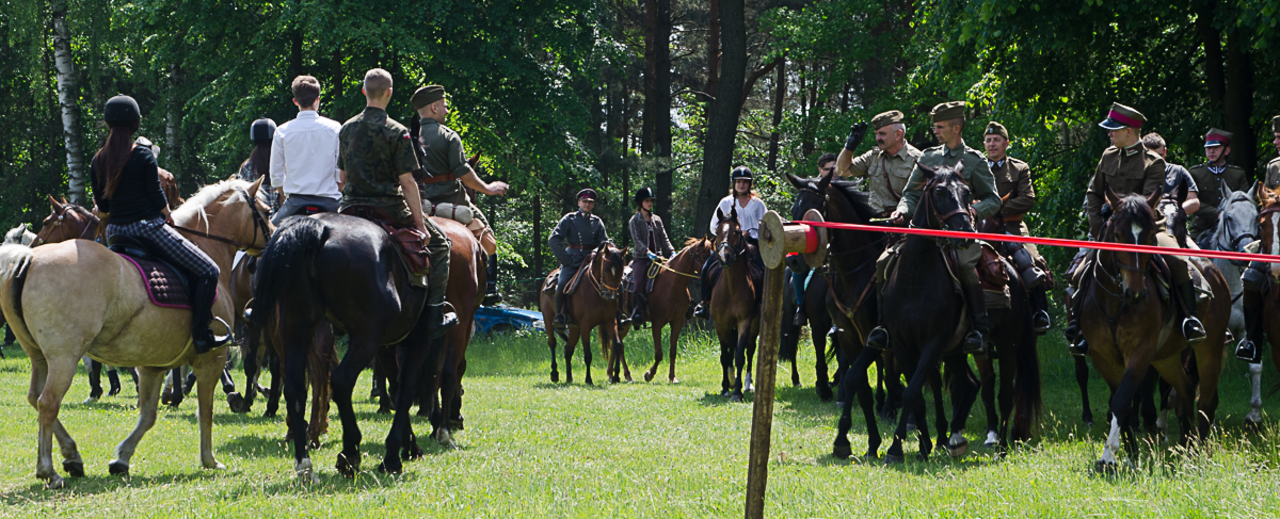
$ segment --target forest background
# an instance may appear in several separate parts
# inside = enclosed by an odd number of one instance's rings
[[[323,85],[321,113],[341,122],[363,109],[360,81],[368,68],[391,70],[397,90],[388,112],[407,123],[413,89],[432,82],[447,86],[453,111],[449,125],[461,133],[469,153],[480,153],[481,175],[511,183],[509,197],[478,197],[500,240],[504,292],[530,302],[541,276],[555,266],[545,239],[580,187],[594,186],[603,196],[597,208],[616,243],[627,244],[632,192],[651,185],[672,237],[703,235],[717,199],[727,193],[729,168],[742,163],[756,171],[757,188],[773,210],[789,208],[791,192],[782,174],[815,175],[818,155],[839,152],[851,125],[892,108],[907,114],[908,140],[921,148],[934,145],[927,112],[939,101],[968,100],[966,143],[981,150],[981,131],[989,119],[1001,121],[1013,136],[1010,155],[1030,162],[1039,202],[1028,221],[1037,236],[1083,237],[1082,193],[1108,138],[1095,124],[1114,100],[1136,107],[1150,119],[1143,130],[1161,133],[1171,145],[1171,161],[1188,165],[1203,162],[1202,137],[1211,125],[1236,133],[1231,160],[1256,178],[1275,154],[1269,120],[1280,111],[1280,3],[1273,0],[1175,0],[1171,2],[1106,2],[835,0],[524,0],[502,1],[302,0],[3,0],[0,14],[0,225],[37,224],[49,211],[46,195],[87,201],[86,165],[107,134],[100,113],[106,99],[121,92],[137,98],[143,110],[142,134],[161,146],[159,163],[178,177],[184,195],[235,172],[250,153],[249,122],[264,116],[282,124],[296,115],[288,85],[297,74],[315,75]],[[1059,267],[1073,251],[1048,250],[1050,262]]]

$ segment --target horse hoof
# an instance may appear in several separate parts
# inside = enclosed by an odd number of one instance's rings
[[[559,374],[553,371],[550,375],[550,379],[552,383],[558,383],[559,381]]]
[[[984,443],[984,447],[989,449],[994,448],[999,445],[999,438],[998,434],[994,431],[988,431],[987,437]]]
[[[1092,428],[1096,425],[1095,424],[1093,420],[1086,420],[1085,419],[1084,424],[1087,427]]]
[[[389,414],[393,411],[389,405],[382,405],[377,409],[376,413],[379,414]]]
[[[355,457],[355,459],[349,459],[345,453],[339,453],[335,467],[341,474],[352,479],[359,470],[359,464],[358,453]]]
[[[100,397],[92,396],[92,395],[88,397],[83,401],[82,400],[82,405],[85,405],[94,403],[98,402],[99,398]]]
[[[272,418],[276,417],[276,410],[268,410],[264,412],[262,416],[265,418]]]
[[[947,445],[946,449],[949,455],[953,458],[958,458],[963,456],[968,453],[969,448],[968,440],[962,437],[957,440],[954,440]]]
[[[900,465],[904,463],[904,457],[901,455],[897,455],[887,454],[884,458],[884,465]]]
[[[449,429],[455,431],[460,431],[465,430],[465,425],[464,421],[462,417],[457,417],[459,418],[449,420],[448,425]]]
[[[614,375],[609,378],[610,383],[616,384],[621,382],[621,380],[618,376]]]
[[[305,483],[309,482],[313,484],[319,483],[319,478],[313,469],[313,468],[310,458],[305,458],[295,465],[295,473],[299,480]]]
[[[110,475],[120,475],[127,476],[129,472],[129,465],[126,463],[119,460],[114,460],[109,463],[108,467]]]
[[[673,377],[670,377],[669,379],[669,383],[674,384],[680,384],[680,382],[677,378]]]
[[[1245,430],[1249,432],[1260,432],[1262,429],[1262,422],[1246,418],[1243,424]]]
[[[389,458],[378,465],[378,472],[389,474],[401,474],[404,466],[397,460],[393,460]]]
[[[237,392],[232,392],[227,395],[227,401],[229,409],[234,413],[245,413],[249,411],[244,405],[245,400],[241,394]]]
[[[1095,462],[1094,469],[1096,473],[1107,475],[1115,475],[1119,469],[1119,465],[1113,461],[1099,460]]]
[[[592,380],[589,376],[585,379],[584,383],[587,385],[594,385]]]
[[[65,487],[65,481],[58,475],[55,474],[48,478],[48,479],[44,487],[48,490],[54,490],[61,489]]]
[[[820,400],[820,401],[827,402],[833,400],[833,393],[830,387],[824,384],[818,384],[816,387],[817,394]]]
[[[647,382],[651,382],[655,375],[651,372],[645,372],[644,375],[644,380]]]
[[[82,461],[78,460],[67,460],[62,463],[64,471],[68,473],[69,476],[78,478],[84,476],[84,466]]]
[[[838,444],[834,446],[832,456],[841,459],[847,459],[852,456],[852,451],[850,445],[840,445]]]
[[[733,403],[739,403],[743,401],[743,395],[738,393],[734,393],[729,396],[729,401]]]

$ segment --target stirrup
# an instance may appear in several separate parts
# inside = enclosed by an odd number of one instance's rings
[[[1261,363],[1261,352],[1257,347],[1255,342],[1246,338],[1238,343],[1237,347],[1234,354],[1237,359],[1250,363]]]
[[[876,326],[868,335],[865,346],[868,348],[884,351],[889,350],[889,336],[886,329],[882,326]]]
[[[1032,320],[1033,326],[1033,330],[1038,334],[1044,334],[1051,326],[1051,319],[1046,310],[1038,310],[1033,316]]]
[[[1182,325],[1183,334],[1188,344],[1192,344],[1200,342],[1207,338],[1202,324],[1198,318],[1193,316],[1184,319]]]
[[[1088,357],[1089,348],[1087,343],[1084,339],[1080,339],[1077,343],[1069,343],[1068,348],[1069,352],[1074,356],[1079,357]]]
[[[989,356],[990,352],[989,344],[984,335],[980,332],[976,330],[971,330],[962,341],[964,353],[973,355],[976,357],[985,357]]]

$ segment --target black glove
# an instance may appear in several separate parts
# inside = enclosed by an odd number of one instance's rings
[[[1112,209],[1109,203],[1104,203],[1100,209],[1100,215],[1104,220],[1108,220],[1112,215]]]
[[[866,122],[860,122],[855,125],[851,126],[851,131],[846,140],[844,148],[850,151],[855,151],[865,135],[868,125]]]

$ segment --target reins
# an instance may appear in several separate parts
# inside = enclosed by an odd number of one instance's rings
[[[251,255],[256,256],[262,252],[262,248],[253,245],[257,240],[260,231],[265,238],[270,238],[269,227],[262,216],[254,205],[254,199],[249,196],[247,192],[240,188],[236,188],[237,193],[244,197],[251,210],[254,229],[253,241],[247,245],[239,241],[183,226],[173,225],[176,230],[196,235],[204,238],[231,245]]]

